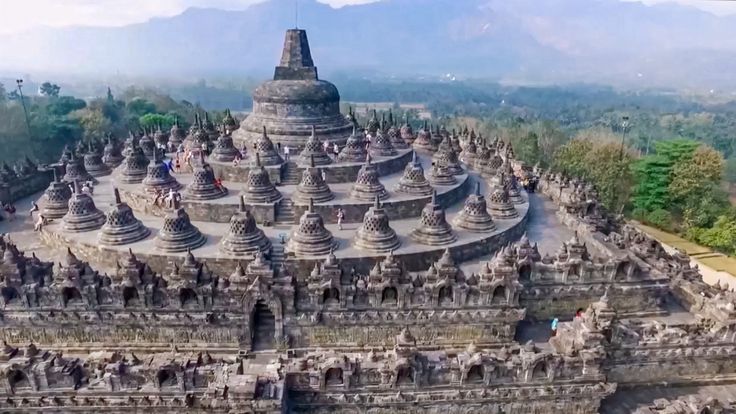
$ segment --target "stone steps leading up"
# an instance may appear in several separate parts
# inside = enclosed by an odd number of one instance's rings
[[[275,227],[282,226],[290,226],[294,224],[295,220],[295,214],[293,206],[293,202],[291,200],[283,199],[278,204],[276,210],[276,216],[274,224]]]
[[[289,161],[286,165],[283,174],[282,185],[298,185],[301,180],[301,174],[296,163]]]

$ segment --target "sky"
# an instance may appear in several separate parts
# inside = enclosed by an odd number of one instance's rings
[[[96,26],[119,26],[142,22],[154,17],[175,16],[190,7],[209,7],[227,9],[243,9],[254,3],[263,0],[2,0],[3,11],[0,15],[0,34],[14,33],[40,26],[51,26],[55,27],[75,25]],[[736,0],[674,0],[678,2],[690,5],[719,14],[736,14]],[[367,3],[377,0],[318,0],[334,7],[338,7],[350,4]],[[651,4],[673,0],[621,0],[625,1],[640,1]]]

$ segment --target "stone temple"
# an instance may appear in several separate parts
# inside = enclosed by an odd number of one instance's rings
[[[97,169],[94,195],[68,189],[84,172],[77,157],[66,157],[38,205],[53,219],[26,243],[20,230],[0,239],[2,349],[0,355],[3,413],[374,413],[515,413],[733,413],[736,408],[725,396],[736,378],[736,293],[706,283],[685,254],[669,250],[607,212],[598,204],[595,189],[578,180],[538,171],[541,194],[527,194],[509,174],[527,174],[508,143],[478,139],[472,131],[453,136],[444,129],[368,121],[370,138],[338,111],[339,95],[334,86],[318,78],[304,30],[289,30],[275,78],[256,89],[253,112],[232,132],[232,140],[255,142],[255,151],[236,166],[225,155],[233,153],[231,141],[200,120],[186,135],[177,123],[168,139],[208,141],[219,150],[195,163],[192,171],[164,172],[158,154],[145,155],[135,136],[122,148],[111,139],[105,153],[128,154],[114,170]],[[276,142],[303,150],[311,138],[354,146],[344,156],[325,164],[312,162],[319,148],[310,149],[308,163],[275,155]],[[355,142],[380,139],[379,150],[366,157]],[[556,334],[551,336],[549,320],[560,318]],[[232,118],[224,135],[239,125]],[[337,225],[338,208],[345,218]]]

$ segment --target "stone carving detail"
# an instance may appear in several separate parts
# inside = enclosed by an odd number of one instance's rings
[[[118,189],[114,187],[115,204],[110,211],[106,212],[106,220],[99,234],[99,242],[104,245],[111,246],[130,244],[147,238],[150,234],[150,230],[142,224],[142,222],[135,217],[131,208],[121,200],[120,194]]]
[[[433,192],[430,202],[426,205],[422,211],[419,226],[412,231],[410,236],[415,241],[422,244],[433,245],[443,245],[455,242],[457,238],[450,225],[446,220],[444,210],[437,200],[436,196],[436,192]]]
[[[91,196],[81,191],[79,185],[79,181],[74,181],[74,192],[68,202],[68,210],[62,219],[62,226],[65,231],[72,232],[85,232],[99,229],[105,222],[105,216],[101,211],[97,209]]]
[[[400,246],[400,242],[395,232],[390,226],[388,217],[385,211],[380,204],[380,197],[376,195],[373,207],[368,210],[364,216],[363,223],[356,233],[355,240],[355,246],[359,248],[373,252],[384,253],[392,251]]]

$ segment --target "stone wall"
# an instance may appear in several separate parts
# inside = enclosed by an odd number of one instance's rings
[[[53,178],[53,172],[50,170],[39,170],[34,174],[16,179],[9,183],[0,183],[0,202],[5,203],[13,203],[21,199],[43,190],[46,189]]]

